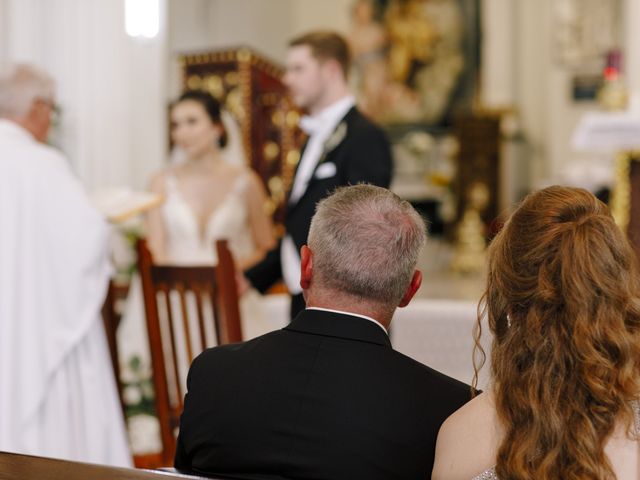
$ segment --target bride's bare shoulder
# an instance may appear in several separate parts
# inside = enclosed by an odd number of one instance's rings
[[[502,433],[498,422],[492,393],[488,392],[479,395],[451,415],[443,424],[440,429],[437,441],[435,461],[432,478],[452,480],[459,479],[469,480],[475,476],[492,467],[495,463],[496,452]]]
[[[158,193],[164,193],[166,180],[171,168],[164,168],[164,169],[157,171],[152,175],[148,185],[149,190]]]

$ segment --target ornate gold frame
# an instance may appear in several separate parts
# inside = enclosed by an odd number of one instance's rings
[[[631,197],[630,170],[631,162],[640,160],[640,150],[622,151],[616,155],[616,160],[614,182],[614,186],[609,204],[611,212],[618,226],[626,233],[629,224]]]

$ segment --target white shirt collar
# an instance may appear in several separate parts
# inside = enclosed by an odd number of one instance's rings
[[[346,315],[353,316],[368,320],[374,323],[383,330],[386,335],[388,335],[388,333],[384,326],[374,319],[370,317],[363,315],[345,311],[331,309],[316,307],[307,307],[306,310],[315,310],[328,312],[341,314]]]
[[[355,96],[348,95],[328,106],[313,116],[306,115],[301,118],[299,124],[301,129],[309,135],[314,135],[323,132],[329,132],[333,130],[338,123],[355,104]]]

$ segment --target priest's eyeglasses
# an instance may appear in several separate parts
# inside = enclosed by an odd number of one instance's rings
[[[52,121],[55,122],[59,116],[61,110],[59,106],[56,102],[49,98],[37,97],[34,101],[39,102],[49,107],[51,112]]]

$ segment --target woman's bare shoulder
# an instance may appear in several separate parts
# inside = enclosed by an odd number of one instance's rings
[[[453,480],[458,479],[468,480],[494,466],[497,449],[502,434],[498,422],[492,393],[488,392],[476,397],[451,415],[441,426],[438,436],[436,450],[436,456],[432,478]]]
[[[237,178],[241,178],[244,188],[245,193],[249,195],[254,196],[260,194],[264,191],[264,185],[261,178],[255,170],[248,166],[238,166],[234,165],[233,167],[236,171]]]
[[[165,189],[166,180],[168,175],[172,172],[172,167],[168,167],[161,170],[155,172],[151,177],[149,184],[149,190],[158,193],[163,193]]]

